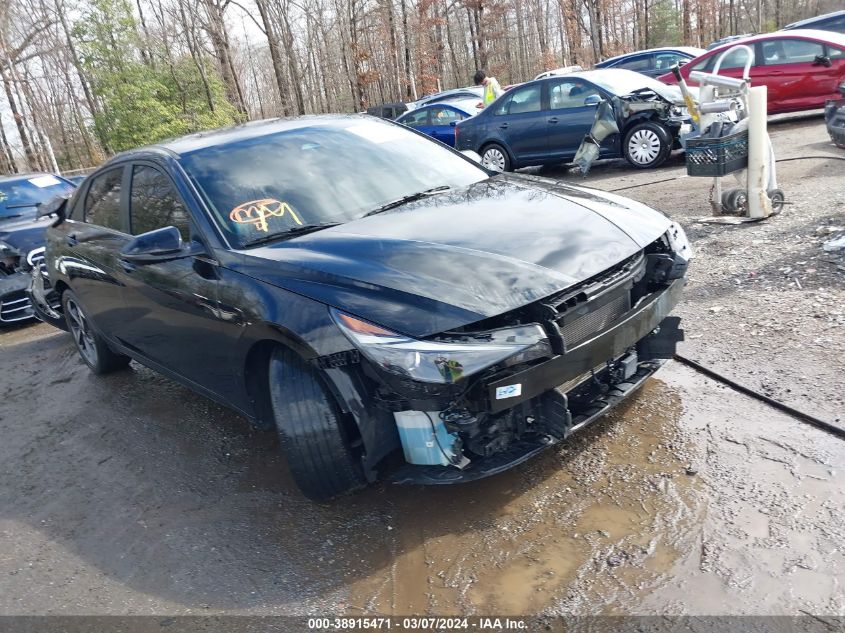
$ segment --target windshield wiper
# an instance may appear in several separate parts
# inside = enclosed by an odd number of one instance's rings
[[[279,240],[286,239],[332,227],[341,224],[340,222],[329,222],[323,223],[308,224],[294,227],[284,231],[263,236],[243,243],[242,248],[254,246]]]
[[[410,202],[424,198],[432,194],[449,190],[451,187],[447,185],[435,187],[419,192],[407,195],[384,204],[368,212],[360,217],[368,217],[392,209]]]
[[[0,221],[8,219],[18,218],[22,217],[23,214],[10,214],[8,215],[0,215]]]

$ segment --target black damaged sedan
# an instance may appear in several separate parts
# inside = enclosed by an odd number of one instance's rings
[[[239,412],[261,427],[275,427],[295,479],[307,497],[323,499],[382,477],[398,482],[451,483],[487,476],[517,464],[587,424],[634,391],[672,352],[682,333],[670,311],[679,300],[691,251],[682,229],[659,212],[617,196],[532,177],[488,172],[473,160],[396,124],[366,117],[336,116],[262,122],[183,138],[117,156],[91,175],[63,208],[48,233],[47,264],[51,291],[61,297],[61,314],[33,293],[43,317],[70,330],[83,360],[98,374],[138,361]],[[45,281],[35,269],[32,288],[39,291]]]

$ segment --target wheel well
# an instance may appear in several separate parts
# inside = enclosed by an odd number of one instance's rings
[[[511,164],[513,165],[514,159],[508,147],[504,144],[496,140],[488,140],[482,144],[478,153],[483,156],[485,150],[492,145],[496,145],[504,150],[508,157]]]
[[[69,287],[64,281],[58,280],[54,286],[54,290],[60,297]]]
[[[620,133],[622,140],[627,135],[631,128],[639,124],[649,122],[657,124],[663,127],[671,136],[673,131],[660,120],[656,112],[652,112],[650,113],[643,113],[635,118],[633,117],[627,121]]]
[[[255,343],[248,353],[246,358],[244,370],[244,378],[248,397],[253,404],[254,418],[254,423],[258,428],[265,429],[275,428],[275,421],[269,389],[269,372],[270,360],[274,351],[279,348],[286,349],[297,355],[297,351],[277,340],[267,339]],[[327,392],[334,401],[338,411],[344,437],[350,447],[360,444],[360,431],[353,415],[344,408],[339,398],[332,387],[332,383],[320,370],[316,370]]]
[[[279,342],[271,340],[262,340],[255,344],[247,354],[244,370],[244,379],[248,397],[253,404],[254,422],[257,427],[264,429],[269,429],[275,426],[271,402],[269,395],[269,362],[274,349],[282,346]]]

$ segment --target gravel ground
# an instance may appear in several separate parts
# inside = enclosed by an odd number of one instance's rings
[[[40,324],[0,331],[0,434],[0,614],[398,614],[419,613],[844,614],[845,443],[670,362],[630,401],[565,444],[505,474],[467,485],[437,488],[377,486],[322,506],[309,503],[294,489],[272,433],[254,431],[239,417],[140,366],[102,379],[89,374],[77,357],[69,337]],[[685,178],[681,158],[661,170],[637,173],[615,162],[596,166],[585,184],[609,190],[667,179],[623,192],[666,211],[687,228],[697,251],[686,300],[679,311],[688,334],[681,352],[750,386],[831,421],[843,419],[843,253],[826,253],[821,248],[844,224],[843,164],[817,159],[781,163],[778,177],[790,203],[781,215],[749,226],[724,226],[695,222],[708,214],[708,180]],[[819,117],[783,120],[771,126],[778,156],[845,155],[826,143],[823,124]],[[541,176],[576,180],[566,169],[543,169]]]

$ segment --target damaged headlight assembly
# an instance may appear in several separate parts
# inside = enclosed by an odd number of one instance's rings
[[[512,365],[553,355],[545,332],[540,325],[535,324],[490,330],[483,332],[442,336],[437,340],[418,340],[394,332],[332,308],[330,313],[338,327],[365,357],[383,369],[410,379],[428,383],[449,384],[498,364]]]

